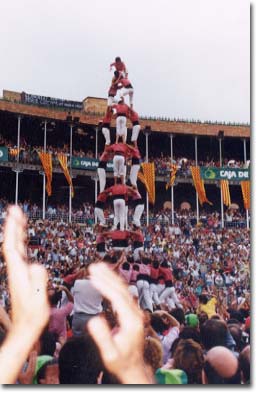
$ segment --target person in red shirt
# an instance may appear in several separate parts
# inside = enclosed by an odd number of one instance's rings
[[[114,62],[110,64],[110,71],[111,71],[113,67],[123,76],[127,77],[128,73],[124,62],[122,61],[120,57],[116,57]]]
[[[136,147],[132,149],[132,163],[130,171],[130,181],[132,185],[136,187],[137,185],[138,171],[139,173],[140,168],[141,156],[138,147]]]
[[[114,230],[112,231],[111,231],[103,233],[104,237],[105,237],[112,240],[112,247],[114,251],[117,251],[128,250],[128,243],[130,236],[130,235],[129,231],[123,230]]]
[[[128,194],[132,194],[133,192],[132,188],[129,187],[123,184],[117,184],[105,190],[105,192],[111,195],[113,201],[114,207],[114,222],[113,229],[114,231],[117,227],[118,223],[120,224],[120,229],[122,232],[125,228],[125,211],[126,201]]]
[[[143,257],[144,249],[144,237],[142,232],[141,229],[139,229],[136,231],[131,232],[131,238],[133,242],[133,255],[134,261],[142,260],[140,259]]]
[[[159,262],[157,261],[153,261],[151,266],[150,279],[150,283],[149,288],[151,297],[156,306],[160,306],[160,302],[158,293],[158,289],[159,271]]]
[[[110,154],[111,155],[108,151],[105,150],[101,156],[100,159],[97,171],[98,176],[99,180],[100,192],[103,192],[105,188],[106,184],[106,171],[107,163],[110,158]]]
[[[118,84],[120,77],[120,73],[117,71],[115,71],[113,79],[112,79],[110,87],[108,91],[108,99],[107,104],[111,109],[111,107],[115,101],[115,99],[114,99],[117,94],[117,92],[119,88]]]
[[[123,90],[120,92],[120,97],[125,97],[123,96],[129,95],[129,100],[130,108],[133,108],[133,101],[134,89],[129,79],[122,77],[119,80],[118,84],[118,88]]]
[[[136,148],[138,147],[137,142],[137,141],[141,127],[139,121],[139,116],[137,112],[136,112],[132,109],[130,109],[128,117],[132,123],[132,133],[131,140]]]
[[[105,144],[106,146],[110,145],[111,141],[110,134],[110,125],[113,113],[113,112],[111,109],[111,107],[107,107],[107,110],[105,116],[101,122],[99,124],[105,139]]]
[[[119,141],[120,136],[125,144],[126,143],[127,135],[127,125],[126,127],[127,122],[127,118],[129,111],[129,106],[124,102],[124,98],[122,96],[117,104],[114,104],[112,107],[116,114],[116,143],[120,142]]]
[[[166,260],[161,263],[159,270],[159,274],[163,277],[165,285],[165,288],[159,296],[160,304],[166,301],[167,304],[170,309],[174,309],[176,306],[182,308],[182,306],[175,291],[175,289],[173,283],[173,273]]]
[[[94,208],[95,217],[98,218],[99,222],[100,222],[100,226],[105,227],[106,227],[106,223],[104,215],[104,207],[107,200],[108,194],[106,191],[104,191],[98,194],[97,200],[95,204],[95,210]]]
[[[103,259],[106,253],[105,242],[105,238],[103,234],[103,233],[102,229],[101,232],[98,233],[96,237],[96,251],[99,258]]]
[[[112,145],[109,145],[111,146],[104,148],[106,152],[112,154],[110,155],[114,155],[113,160],[114,171],[114,175],[115,185],[117,182],[117,178],[120,177],[123,184],[125,183],[126,169],[125,160],[127,157],[131,157],[136,154],[135,150],[136,149],[132,147],[123,143],[116,143]]]

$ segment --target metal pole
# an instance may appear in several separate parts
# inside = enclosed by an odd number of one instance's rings
[[[96,131],[95,146],[95,157],[97,160],[98,156],[98,127],[96,127]]]
[[[197,225],[199,222],[199,203],[198,194],[196,190],[196,211]],[[198,166],[198,155],[197,142],[198,138],[199,137],[195,136],[195,165]]]
[[[224,228],[224,212],[223,199],[223,195],[221,186],[220,184],[220,189],[221,205],[221,227]],[[220,169],[222,166],[222,140],[223,139],[219,138],[219,153]]]
[[[45,220],[46,214],[46,176],[44,170],[43,172],[43,212],[42,216],[43,220]],[[47,122],[45,119],[44,124],[44,153],[46,153],[46,148],[47,130]]]
[[[17,136],[17,151],[18,149],[16,161],[17,165],[16,172],[16,179],[15,196],[15,203],[17,206],[18,202],[18,195],[19,177],[19,171],[18,167],[19,163],[19,159],[20,143],[20,133],[21,121],[21,117],[19,114],[18,119]]]
[[[244,155],[244,163],[245,165],[247,161],[246,148],[246,139],[243,139]],[[246,210],[246,217],[247,229],[249,229],[249,213],[247,208]]]
[[[174,223],[174,187],[172,184],[171,189],[171,220],[172,226]],[[171,133],[170,138],[170,142],[171,158],[171,165],[173,162],[173,136]]]
[[[73,126],[74,125],[70,124],[70,175],[72,179],[72,132]],[[72,217],[72,188],[70,184],[69,193],[69,223],[71,223]]]
[[[149,225],[149,199],[148,192],[146,192],[146,202],[147,212],[146,223],[148,227]],[[148,137],[149,135],[147,131],[145,135],[146,137],[146,163],[148,163]]]

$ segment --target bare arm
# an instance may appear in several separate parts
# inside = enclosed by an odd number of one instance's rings
[[[31,350],[34,344],[41,334],[48,321],[49,315],[49,308],[47,296],[47,274],[45,269],[38,264],[28,265],[25,246],[26,236],[26,220],[20,208],[13,206],[8,211],[4,231],[4,236],[3,251],[7,265],[8,277],[8,283],[10,292],[12,308],[12,324],[6,339],[1,347],[0,358],[0,382],[3,384],[14,384],[18,377],[19,373]]]

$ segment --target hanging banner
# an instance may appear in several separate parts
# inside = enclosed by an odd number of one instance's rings
[[[92,171],[96,171],[98,167],[99,163],[99,160],[90,158],[86,158],[72,157],[72,168],[79,169],[84,169]],[[113,162],[109,162],[108,161],[106,170],[110,172],[114,171],[113,170]]]
[[[155,203],[155,168],[154,163],[141,163],[141,168],[138,174],[138,178],[143,182],[147,190],[149,198],[149,202],[153,204]]]
[[[81,102],[69,100],[65,100],[60,98],[56,98],[44,96],[34,95],[23,92],[21,94],[21,101],[22,103],[31,104],[42,106],[55,107],[59,107],[64,108],[70,110],[77,110],[82,111],[83,107],[83,103]]]
[[[170,180],[169,181],[166,185],[166,190],[168,190],[168,188],[173,186],[176,176],[177,170],[178,169],[177,165],[173,164],[171,164]]]
[[[214,205],[207,199],[206,194],[203,180],[201,179],[200,172],[200,167],[196,166],[191,166],[190,168],[192,175],[194,186],[198,194],[199,201],[202,206],[205,202],[211,205]]]
[[[228,208],[231,204],[231,200],[230,195],[229,184],[227,180],[221,180],[220,183],[221,188],[222,192],[224,206],[225,204]]]
[[[8,148],[6,147],[0,147],[0,161],[8,161]]]
[[[247,210],[251,209],[250,208],[250,181],[243,181],[241,182],[242,196],[243,194],[244,208]]]
[[[223,167],[219,168],[215,167],[200,167],[200,174],[202,179],[205,180],[229,180],[238,181],[249,180],[250,178],[250,173],[249,169],[237,168]]]
[[[40,159],[42,163],[43,168],[47,178],[46,189],[48,196],[51,196],[52,192],[52,154],[50,153],[38,152]]]
[[[58,159],[62,168],[67,181],[70,186],[71,186],[72,190],[72,199],[74,196],[74,190],[71,176],[68,169],[67,156],[64,154],[58,154]]]

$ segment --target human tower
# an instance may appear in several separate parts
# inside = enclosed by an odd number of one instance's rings
[[[133,251],[134,260],[140,260],[144,247],[144,240],[141,228],[141,218],[144,210],[145,194],[138,191],[137,180],[140,167],[141,157],[137,142],[141,126],[140,127],[138,114],[133,108],[133,103],[134,89],[129,79],[125,64],[118,56],[110,66],[110,70],[114,69],[114,73],[108,93],[107,107],[105,116],[99,125],[105,139],[105,145],[104,150],[101,156],[97,172],[99,181],[99,192],[95,206],[95,214],[98,222],[97,227],[98,232],[96,242],[98,255],[103,258],[106,252],[106,241],[112,240],[112,250],[117,251],[129,250],[131,240]],[[113,201],[114,215],[114,220],[112,228],[108,231],[104,215],[104,211],[108,203],[109,199]],[[110,187],[106,188],[106,172],[107,162],[113,160],[114,181],[114,185]],[[116,118],[116,139],[114,144],[111,144],[110,131],[110,126],[112,118]],[[128,206],[131,205],[134,209],[132,230],[130,231],[128,224]],[[132,122],[132,127],[131,144],[127,144],[127,118]],[[127,163],[131,162],[129,181],[129,185],[126,185],[126,177]],[[129,96],[129,106],[125,101],[125,96]],[[118,92],[120,92],[119,99],[115,99]]]

